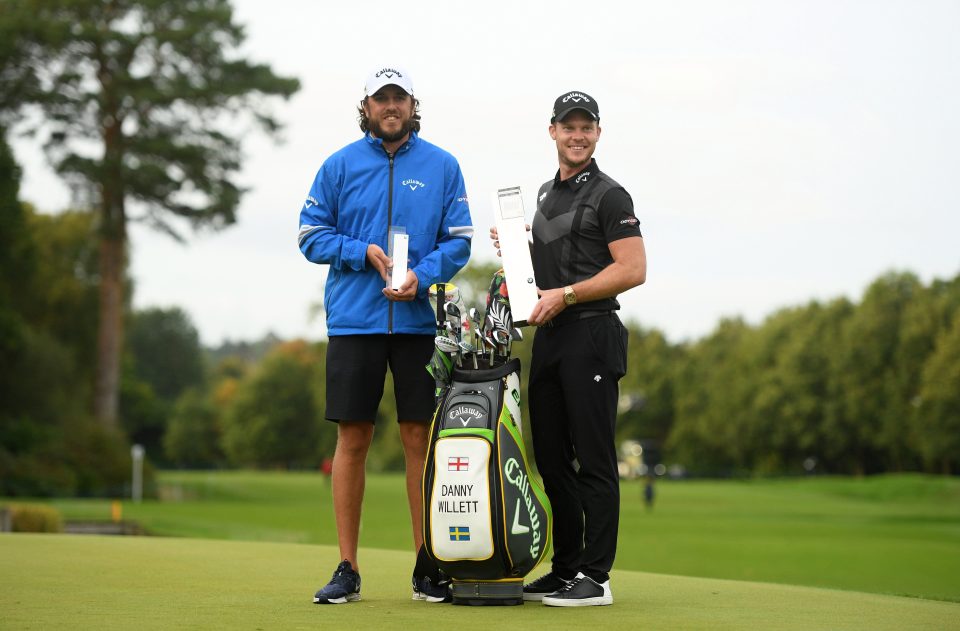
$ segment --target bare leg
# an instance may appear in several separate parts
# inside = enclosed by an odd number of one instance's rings
[[[373,422],[353,422],[341,421],[338,425],[338,440],[333,461],[332,484],[334,507],[341,559],[347,559],[355,570],[359,571],[357,557],[361,511],[365,485],[365,463],[368,450],[373,438],[374,426]]]
[[[399,423],[400,434],[405,456],[407,493],[413,530],[414,552],[417,553],[423,543],[422,526],[422,497],[421,480],[426,454],[430,424],[423,422],[403,421]]]

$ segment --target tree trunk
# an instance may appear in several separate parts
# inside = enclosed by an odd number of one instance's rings
[[[98,421],[105,426],[116,429],[118,425],[118,409],[125,298],[126,238],[125,196],[122,168],[123,146],[120,120],[116,113],[116,99],[112,97],[110,76],[102,72],[101,79],[104,89],[107,114],[104,118],[103,132],[105,153],[101,181],[101,203],[99,255],[99,315],[94,412]]]
[[[117,428],[121,352],[123,336],[125,249],[125,230],[121,227],[118,234],[113,234],[109,231],[101,235],[99,246],[99,269],[100,273],[97,357],[94,412],[96,417],[103,425],[113,428]]]

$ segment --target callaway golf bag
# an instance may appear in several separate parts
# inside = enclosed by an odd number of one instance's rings
[[[552,517],[549,502],[538,481],[530,478],[520,423],[520,360],[509,358],[510,341],[522,337],[512,326],[502,271],[495,276],[484,323],[479,322],[474,308],[458,326],[446,326],[453,318],[459,319],[463,308],[445,287],[437,288],[438,333],[437,352],[428,369],[438,381],[438,399],[423,476],[423,530],[425,549],[444,573],[453,578],[452,593],[454,604],[522,604],[522,578],[543,559],[549,542]]]

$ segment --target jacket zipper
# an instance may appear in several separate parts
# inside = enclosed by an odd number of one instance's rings
[[[389,251],[390,226],[392,225],[392,211],[394,168],[394,154],[387,152],[389,160],[389,177],[388,200],[388,207],[387,246]],[[388,301],[388,334],[392,334],[393,318],[393,301]]]

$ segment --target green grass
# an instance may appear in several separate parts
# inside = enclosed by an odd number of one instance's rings
[[[665,574],[814,586],[960,602],[960,479],[905,475],[861,479],[831,478],[742,481],[658,482],[655,509],[644,510],[640,483],[623,483],[617,569]],[[165,500],[124,505],[124,517],[142,522],[151,533],[176,536],[334,545],[336,541],[329,482],[313,473],[196,472],[166,472],[161,475]],[[399,475],[369,475],[361,538],[364,547],[407,551],[412,547],[402,479]],[[109,501],[55,501],[67,519],[109,518]]]
[[[808,585],[960,601],[960,504],[960,480],[912,476],[893,476],[858,480],[846,479],[822,479],[734,482],[693,482],[659,485],[656,509],[648,515],[640,508],[640,488],[627,486],[623,488],[619,567],[675,574]]]
[[[312,592],[326,581],[337,559],[336,548],[325,546],[161,538],[0,534],[0,629],[17,629],[380,629],[454,628],[459,629],[566,629],[589,628],[661,630],[865,630],[942,630],[960,628],[959,604],[852,592],[759,583],[682,577],[618,570],[612,576],[615,605],[601,608],[555,609],[532,603],[511,607],[455,607],[410,601],[409,581],[412,553],[366,548],[361,601],[343,606],[316,606],[311,603]]]

